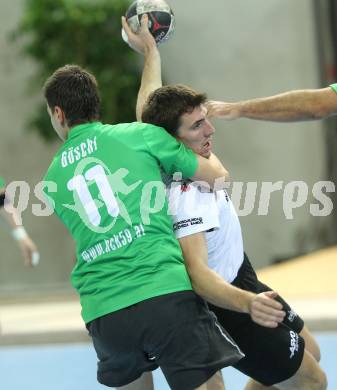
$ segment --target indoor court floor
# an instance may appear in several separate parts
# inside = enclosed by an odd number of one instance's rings
[[[16,301],[0,299],[0,390],[102,390],[108,388],[98,384],[96,380],[96,355],[91,345],[80,316],[80,308],[77,297],[73,294],[66,294],[56,297],[48,296],[48,294],[39,294],[39,297]],[[337,246],[313,253],[276,266],[271,266],[259,271],[261,280],[273,287],[290,302],[295,309],[304,319],[309,328],[314,331],[321,348],[322,359],[321,364],[327,375],[329,383],[328,390],[337,390],[337,285],[335,281],[337,270]],[[248,378],[230,367],[223,371],[227,390],[242,390]],[[155,374],[155,390],[169,390],[161,371],[157,370]]]
[[[77,344],[64,344],[17,347],[0,347],[0,388],[8,390],[20,390],[24,389],[31,390],[102,390],[108,388],[97,383],[96,378],[96,355],[90,344],[85,343]],[[327,374],[329,382],[328,390],[337,390],[337,332],[332,332],[316,333],[322,352],[322,366]],[[247,379],[243,374],[231,368],[226,368],[223,372],[227,390],[242,390]],[[155,390],[170,390],[160,370],[155,370]]]

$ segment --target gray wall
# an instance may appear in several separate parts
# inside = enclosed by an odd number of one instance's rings
[[[22,11],[22,1],[14,0],[1,0],[0,29],[0,129],[1,133],[0,152],[0,174],[9,182],[15,180],[23,180],[28,182],[33,190],[34,186],[40,181],[59,144],[47,145],[34,134],[26,131],[24,124],[30,114],[34,109],[39,98],[38,86],[33,91],[28,84],[33,83],[32,77],[34,70],[33,64],[18,55],[17,45],[8,42],[8,35],[15,27]],[[30,206],[23,216],[25,226],[39,247],[42,256],[40,266],[35,269],[25,269],[19,250],[3,223],[0,224],[0,293],[9,293],[28,288],[60,287],[64,285],[69,286],[68,280],[74,257],[73,241],[66,235],[64,226],[54,217],[44,218],[37,218],[32,215],[31,208],[31,203],[39,203],[32,191]]]
[[[318,87],[318,73],[315,46],[314,26],[311,3],[307,0],[232,0],[207,2],[198,0],[170,0],[178,22],[175,38],[162,47],[164,74],[168,82],[183,82],[207,92],[211,98],[234,100],[266,95],[294,88]],[[280,181],[303,180],[310,184],[325,178],[325,159],[324,136],[321,123],[292,124],[284,125],[241,120],[234,122],[217,122],[216,151],[225,163],[235,181]],[[1,0],[2,11],[0,17],[0,115],[1,121],[0,174],[8,180],[27,180],[32,187],[40,180],[59,144],[46,145],[36,135],[25,132],[24,122],[34,108],[39,97],[37,92],[31,92],[27,83],[32,82],[33,64],[19,56],[16,46],[8,43],[6,35],[15,27],[21,13],[23,0]],[[0,293],[25,289],[69,286],[68,278],[74,259],[74,245],[61,224],[55,217],[45,218],[34,218],[30,210],[24,214],[25,225],[39,246],[42,256],[41,266],[34,270],[24,270],[18,249],[5,229],[1,224],[0,245],[1,249],[0,270]],[[320,246],[316,232],[330,223],[327,218],[319,219],[310,216],[307,206],[295,211],[295,219],[290,221],[285,220],[281,205],[282,198],[280,194],[273,194],[269,216],[256,216],[256,207],[252,215],[241,218],[247,250],[259,267],[274,259],[314,249]],[[30,200],[37,202],[33,195]]]
[[[319,87],[319,75],[312,2],[307,0],[252,0],[213,0],[209,2],[190,0],[171,0],[170,3],[176,14],[177,26],[175,38],[162,47],[164,74],[168,83],[183,82],[205,92],[213,99],[241,100],[273,94],[290,89]],[[281,181],[304,180],[311,188],[314,182],[325,179],[325,134],[321,122],[294,124],[277,124],[245,120],[230,122],[216,121],[217,130],[215,150],[228,168],[234,181]],[[257,203],[252,214],[241,219],[246,247],[256,265],[261,266],[276,258],[282,258],[315,249],[321,245],[319,238],[330,224],[329,218],[313,218],[309,212],[310,196],[306,205],[294,212],[294,220],[286,221],[282,208],[282,192],[272,194],[269,216],[257,216]]]

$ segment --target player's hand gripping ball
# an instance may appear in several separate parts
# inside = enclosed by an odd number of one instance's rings
[[[141,24],[141,19],[143,14],[147,14],[149,19],[149,30],[155,39],[156,43],[159,44],[169,39],[173,34],[175,27],[175,17],[169,5],[163,0],[136,0],[131,5],[127,11],[125,17],[132,31],[136,34],[139,29]],[[125,42],[127,42],[127,36],[123,29],[122,31],[122,35]]]

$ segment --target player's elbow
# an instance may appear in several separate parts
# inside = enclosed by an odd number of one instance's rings
[[[213,171],[208,180],[207,180],[211,187],[211,188],[215,188],[215,185],[220,182],[225,182],[229,181],[229,172],[224,168],[218,168],[214,171]]]
[[[230,177],[230,175],[228,171],[224,168],[223,169],[219,169],[219,172],[213,176],[213,180],[210,184],[211,188],[214,189],[220,190],[224,184],[224,183],[229,181]]]
[[[227,181],[229,180],[230,176],[228,171],[223,167],[222,170],[220,178],[222,178],[226,180]]]

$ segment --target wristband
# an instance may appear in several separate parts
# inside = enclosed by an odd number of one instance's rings
[[[12,231],[12,235],[15,240],[19,241],[24,239],[28,237],[27,233],[23,226],[21,226],[14,228]]]
[[[39,252],[35,251],[32,254],[31,263],[33,267],[39,266],[38,265],[40,260],[40,256]]]

